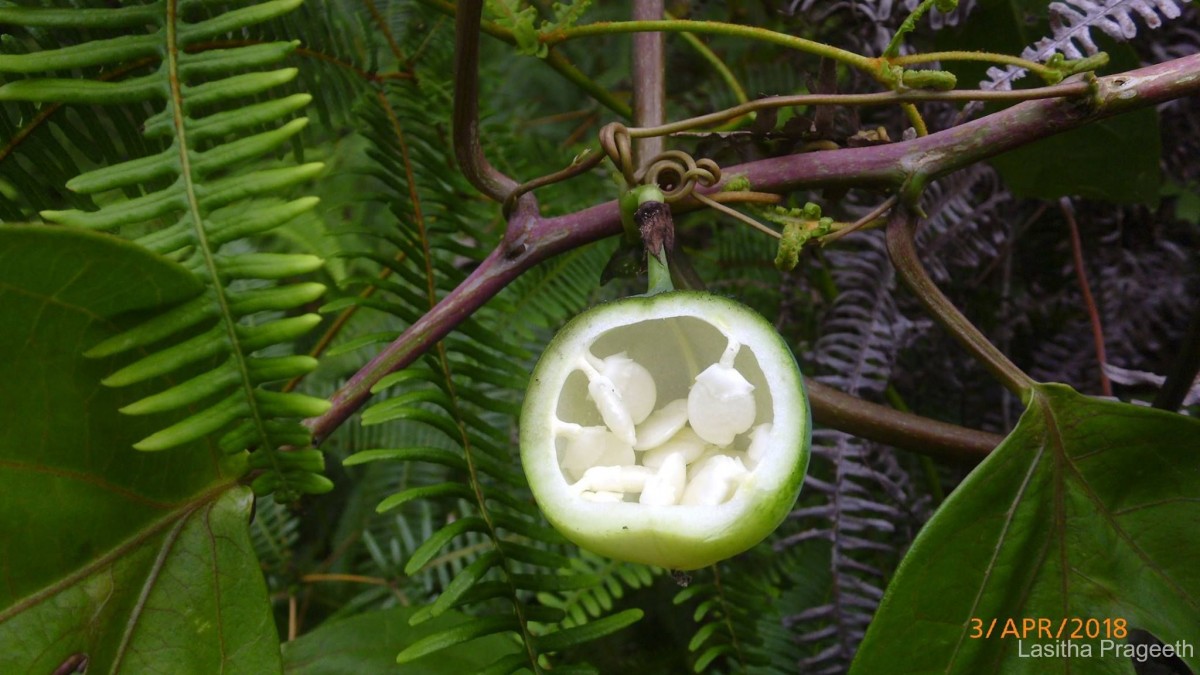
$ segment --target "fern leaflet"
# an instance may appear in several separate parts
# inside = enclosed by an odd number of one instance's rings
[[[1138,23],[1135,17],[1152,30],[1161,26],[1164,21],[1181,17],[1183,3],[1176,0],[1068,0],[1064,2],[1052,2],[1049,6],[1051,36],[1042,38],[1022,51],[1022,58],[1035,61],[1045,61],[1058,52],[1073,60],[1100,52],[1092,37],[1091,31],[1096,28],[1118,41],[1126,41],[1136,36]],[[980,84],[983,89],[1010,90],[1014,81],[1023,77],[1028,71],[1014,66],[1004,68],[992,67],[987,70],[988,79]]]
[[[468,608],[475,620],[412,645],[399,656],[411,660],[491,633],[514,633],[524,647],[521,653],[496,660],[486,672],[543,671],[549,653],[568,650],[625,626],[641,617],[641,611],[595,612],[582,621],[570,621],[561,599],[599,587],[606,579],[587,565],[573,565],[574,550],[548,527],[533,504],[523,475],[515,463],[512,434],[533,353],[495,335],[521,333],[511,325],[513,305],[525,301],[518,287],[467,320],[413,364],[382,379],[373,390],[382,398],[361,413],[363,425],[403,425],[405,446],[364,449],[346,460],[350,466],[376,461],[399,462],[417,468],[395,493],[383,499],[376,510],[398,515],[424,505],[443,519],[408,556],[403,571],[407,576],[449,573],[439,584],[441,592],[412,617],[417,624],[455,608]],[[374,151],[372,173],[399,224],[351,255],[380,265],[388,275],[353,275],[346,280],[344,291],[367,285],[377,292],[349,296],[325,306],[325,312],[352,306],[370,308],[395,318],[393,325],[410,325],[445,292],[457,285],[497,237],[476,225],[493,217],[491,205],[461,198],[471,190],[452,166],[429,110],[447,102],[445,90],[423,80],[418,84],[401,81],[385,82],[381,96],[361,101],[360,124]],[[547,270],[546,286],[561,289],[564,313],[582,297],[580,273],[571,265],[560,271]],[[344,344],[345,348],[374,345],[379,337],[369,334]],[[595,270],[601,257],[582,254],[577,264]],[[413,430],[432,430],[421,443],[411,443]]]
[[[297,45],[291,41],[206,49],[207,41],[290,12],[302,0],[273,0],[213,14],[201,3],[169,0],[148,5],[108,9],[73,10],[0,8],[0,22],[42,28],[120,29],[124,34],[31,53],[0,56],[0,72],[17,73],[112,68],[141,59],[158,60],[156,71],[123,79],[32,77],[0,85],[0,101],[111,105],[147,103],[163,107],[143,125],[143,136],[168,143],[163,151],[85,172],[66,183],[73,192],[93,196],[102,206],[96,210],[46,210],[42,217],[61,224],[123,234],[155,252],[177,259],[206,283],[204,294],[88,350],[87,356],[100,357],[146,349],[150,352],[105,379],[107,386],[121,386],[186,372],[191,378],[124,408],[126,414],[190,413],[185,417],[134,445],[149,452],[176,447],[221,432],[219,447],[229,455],[253,448],[249,468],[264,471],[253,483],[258,494],[277,492],[282,501],[330,489],[318,451],[279,453],[281,446],[305,448],[311,436],[298,420],[325,411],[325,399],[268,390],[263,385],[308,372],[317,364],[309,357],[262,353],[299,337],[319,321],[317,314],[281,315],[318,299],[325,287],[315,283],[275,285],[270,282],[312,272],[323,264],[317,256],[238,252],[240,239],[270,231],[314,207],[315,198],[282,199],[292,187],[321,173],[319,162],[292,166],[263,163],[262,159],[298,134],[307,122],[301,117],[261,132],[260,127],[279,124],[308,103],[308,95],[244,102],[296,77],[295,69],[258,70],[287,56]]]

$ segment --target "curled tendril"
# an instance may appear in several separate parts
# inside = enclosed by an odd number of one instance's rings
[[[631,136],[627,127],[618,123],[610,123],[601,128],[599,138],[603,151],[613,162],[620,171],[626,182],[630,186],[637,184],[633,159]]]
[[[668,203],[680,200],[692,194],[697,184],[706,187],[714,186],[720,181],[721,175],[720,167],[713,160],[706,158],[696,160],[686,153],[678,150],[670,150],[657,155],[639,176],[641,182],[657,184],[661,188]]]
[[[586,149],[575,157],[570,165],[554,173],[527,181],[514,188],[505,199],[503,205],[504,213],[506,217],[515,209],[518,199],[525,194],[541,187],[563,181],[589,171],[600,163],[604,158],[603,154]]]
[[[697,160],[687,153],[679,150],[669,150],[654,157],[642,171],[636,171],[632,155],[632,136],[628,128],[618,123],[613,123],[601,128],[600,141],[605,154],[611,159],[629,185],[655,184],[662,188],[666,202],[672,203],[692,195],[697,184],[707,188],[716,185],[721,180],[721,170],[716,162],[707,158]]]

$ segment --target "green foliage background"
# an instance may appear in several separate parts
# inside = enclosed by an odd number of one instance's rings
[[[681,246],[701,279],[774,319],[809,373],[866,398],[910,404],[924,414],[1012,434],[979,468],[934,465],[832,432],[816,439],[822,457],[793,518],[759,548],[696,574],[684,589],[665,571],[602,559],[567,544],[540,518],[518,465],[515,421],[530,368],[555,328],[592,303],[640,291],[637,278],[598,284],[617,245],[608,240],[567,252],[526,273],[417,361],[378,384],[370,405],[313,451],[299,420],[319,413],[344,380],[463,281],[501,240],[504,218],[459,174],[451,149],[453,20],[439,1],[163,2],[113,6],[102,2],[0,4],[0,543],[0,672],[48,672],[86,653],[90,671],[350,672],[406,672],[843,672],[909,672],[1047,672],[1015,655],[1013,642],[967,640],[971,617],[1119,617],[1167,642],[1199,639],[1200,461],[1195,418],[1087,398],[1058,385],[1040,386],[1016,428],[996,411],[1018,407],[963,358],[944,368],[904,340],[917,329],[871,236],[805,255],[794,275],[775,270],[773,242],[705,211],[680,219]],[[1069,299],[1047,311],[1036,303],[1072,287],[1037,237],[1012,228],[1035,209],[1024,197],[1080,196],[1118,202],[1124,218],[1152,223],[1160,253],[1198,241],[1194,223],[1176,215],[1199,178],[1158,143],[1161,114],[1148,110],[1018,150],[930,190],[937,240],[1035,270],[1004,285],[944,276],[949,292],[1035,372],[1052,352],[1020,330],[1031,323],[1081,337]],[[564,80],[561,63],[537,58],[536,31],[629,16],[625,3],[501,3],[490,3],[483,49],[482,135],[490,160],[506,174],[529,179],[565,167],[605,122],[621,118],[630,92],[628,36],[599,37],[553,50],[590,79],[592,92]],[[805,110],[743,123],[743,136],[695,138],[694,147],[724,164],[799,151],[807,141],[838,140],[878,125],[903,133],[896,110],[841,111],[827,119]],[[903,11],[864,21],[881,3],[840,3],[821,18],[770,1],[673,5],[679,15],[763,26],[874,53],[871,36],[900,22]],[[981,46],[1016,54],[1046,25],[1040,4],[980,0],[973,17],[1007,17],[986,39],[972,20],[923,27],[912,39],[920,49]],[[816,59],[716,37],[709,41],[753,96],[804,92],[817,86]],[[737,101],[688,44],[671,39],[668,119],[709,112]],[[570,213],[617,197],[618,178],[603,168],[537,193],[545,215]],[[1129,366],[1154,371],[1176,350],[1187,316],[1162,299],[1160,343],[1111,328],[1146,358]],[[1195,253],[1159,260],[1112,237],[1105,245],[1195,289]],[[852,221],[863,195],[797,193]],[[1047,376],[1090,392],[1094,381],[1065,367]],[[1133,47],[1115,47],[1120,68],[1138,64]],[[1049,667],[1065,672],[1096,665],[1062,658]],[[970,390],[956,407],[945,373]],[[1134,672],[1129,660],[1111,660],[1099,672]],[[953,66],[963,86],[983,74]],[[958,486],[915,539],[945,490]],[[298,393],[282,394],[283,383],[300,376]],[[828,354],[854,354],[856,371]],[[840,89],[867,88],[845,73]],[[118,413],[141,400],[143,416]]]

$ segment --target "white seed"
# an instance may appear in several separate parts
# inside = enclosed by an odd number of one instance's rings
[[[657,394],[656,385],[652,375],[647,369],[622,352],[605,358],[603,362],[604,366],[601,370],[613,383],[620,394],[634,424],[640,424],[648,418],[655,406]]]
[[[688,481],[689,483],[706,468],[714,456],[725,456],[727,452],[715,446],[709,445],[707,451],[696,460],[688,465]]]
[[[751,469],[755,468],[765,457],[769,449],[769,445],[771,437],[772,427],[771,423],[764,423],[755,427],[750,435],[751,441],[746,451],[748,459],[747,467]]]
[[[628,410],[614,384],[608,378],[600,377],[590,380],[588,386],[589,396],[596,404],[606,426],[624,442],[632,446],[636,439],[634,425]]]
[[[618,437],[632,445],[636,440],[635,425],[645,420],[652,412],[656,399],[656,386],[650,372],[621,352],[601,360],[587,352],[578,364],[588,378],[589,397],[594,401],[605,423]]]
[[[678,504],[684,490],[686,475],[686,466],[682,453],[673,453],[664,459],[663,463],[659,466],[657,472],[646,479],[645,486],[639,498],[639,504],[662,506]]]
[[[586,470],[583,476],[573,487],[578,490],[583,491],[587,490],[601,492],[635,493],[643,491],[645,485],[648,478],[654,475],[654,471],[642,466],[630,465],[632,466],[594,466]]]
[[[698,375],[688,397],[688,418],[692,427],[702,439],[719,446],[729,445],[737,435],[746,431],[752,426],[756,415],[756,406],[753,394],[754,386],[739,372],[730,365],[715,363]]]
[[[666,442],[679,432],[687,423],[688,419],[687,410],[687,399],[680,398],[672,401],[653,413],[642,423],[636,429],[637,442],[633,446],[635,450],[646,450],[657,447]]]
[[[579,494],[581,498],[587,501],[602,503],[614,503],[623,501],[624,497],[622,493],[617,492],[597,491],[599,492],[585,491]]]
[[[680,503],[686,505],[700,505],[713,506],[723,503],[731,498],[748,472],[740,459],[726,455],[715,455],[706,461],[689,483],[685,489]]]
[[[713,506],[729,501],[753,468],[763,461],[769,451],[772,424],[753,425],[757,414],[753,386],[733,365],[741,345],[731,338],[719,361],[697,375],[686,399],[674,399],[655,412],[657,389],[651,373],[623,352],[601,359],[585,352],[577,365],[587,375],[589,397],[595,403],[605,426],[586,427],[557,421],[556,434],[566,437],[560,464],[574,492],[587,501],[605,503],[624,501],[628,495],[639,494],[639,503],[647,505],[683,505]],[[752,433],[738,438],[753,427]]]
[[[621,439],[604,427],[585,427],[564,424],[559,431],[568,438],[564,448],[560,464],[570,482],[578,481],[588,469],[595,466],[633,465],[635,461],[635,455],[631,445]]]
[[[642,464],[647,467],[656,468],[660,467],[668,457],[678,454],[682,456],[685,464],[690,464],[698,459],[710,448],[715,447],[709,445],[690,428],[685,427],[663,444],[644,453],[642,457]]]

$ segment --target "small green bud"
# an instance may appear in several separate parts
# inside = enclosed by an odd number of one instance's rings
[[[954,74],[947,71],[933,70],[905,70],[901,79],[903,86],[913,89],[944,91],[951,90],[956,86],[956,78]]]
[[[821,218],[822,212],[821,207],[817,204],[813,202],[807,202],[802,209],[802,217],[808,220],[817,220]]]
[[[289,470],[286,473],[286,480],[297,489],[304,494],[323,494],[332,490],[335,486],[331,480],[320,474]]]
[[[934,5],[940,12],[947,13],[952,11],[958,7],[958,0],[935,0]]]
[[[1067,75],[1090,71],[1095,71],[1107,65],[1109,61],[1109,55],[1105,52],[1099,52],[1095,54],[1081,59],[1066,61],[1063,64],[1067,71]]]
[[[739,174],[728,179],[721,189],[724,192],[747,191],[751,190],[751,184],[748,177],[743,174]]]
[[[823,217],[819,219],[816,228],[809,234],[810,238],[822,237],[829,234],[833,231],[833,227],[834,221],[832,217]]]
[[[902,82],[902,78],[906,71],[902,67],[890,64],[884,64],[880,69],[878,73],[878,78],[880,82],[886,85],[891,89],[896,89]]]
[[[316,449],[306,449],[293,451],[271,453],[260,451],[250,454],[247,464],[251,469],[271,469],[276,462],[287,469],[304,472],[322,472],[326,468],[323,453]]]
[[[783,234],[780,240],[778,252],[774,262],[775,266],[781,271],[791,271],[796,267],[799,261],[799,253],[806,239],[801,223],[794,221],[786,223]]]
[[[280,482],[280,476],[276,473],[271,472],[262,474],[255,478],[251,485],[251,487],[255,495],[260,497],[265,496],[274,492],[279,488]]]

